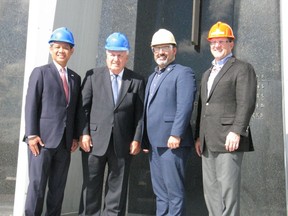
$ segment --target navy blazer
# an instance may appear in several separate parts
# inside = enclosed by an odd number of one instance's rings
[[[151,85],[155,72],[149,76],[146,89],[144,105],[145,105],[144,112],[144,134],[142,147],[147,149],[151,145],[155,147],[167,147],[167,141],[171,135],[180,137],[181,141],[180,146],[192,146],[194,143],[190,121],[192,113],[196,90],[196,86],[195,75],[191,68],[173,63],[167,66],[160,79],[151,98],[148,103],[148,98]]]
[[[92,69],[87,72],[82,85],[82,100],[81,102],[82,110],[78,115],[80,124],[78,129],[79,135],[90,134],[92,139],[93,145],[91,153],[94,155],[101,156],[105,154],[109,145],[111,135],[113,135],[114,146],[116,155],[120,158],[129,157],[130,145],[132,141],[137,141],[141,142],[142,134],[142,127],[141,123],[143,111],[143,106],[145,83],[143,77],[136,73],[126,68],[124,69],[121,87],[116,105],[114,106],[110,75],[108,67],[103,67],[101,68]]]
[[[78,74],[67,68],[69,88],[69,93],[70,97],[67,105],[62,82],[60,75],[54,63],[51,63],[46,65],[35,68],[30,75],[26,98],[25,111],[25,136],[36,135],[40,136],[46,148],[56,148],[60,143],[64,133],[65,128],[66,130],[66,146],[69,151],[72,144],[72,139],[77,137],[75,124],[78,101],[81,90],[81,78]]]

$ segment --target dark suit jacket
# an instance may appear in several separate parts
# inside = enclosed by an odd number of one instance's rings
[[[113,137],[115,152],[118,157],[126,157],[129,155],[130,147],[130,143],[134,140],[140,142],[142,137],[141,121],[143,112],[143,104],[145,83],[143,77],[126,68],[124,70],[122,81],[122,85],[119,94],[116,106],[114,106],[109,69],[106,66],[101,68],[93,69],[88,71],[82,85],[82,112],[79,113],[79,135],[90,134],[93,142],[92,154],[99,156],[104,155],[108,147],[111,135],[113,133]]]
[[[231,57],[226,63],[215,78],[209,95],[207,98],[207,83],[211,69],[207,70],[203,75],[199,94],[198,113],[196,127],[196,137],[200,136],[202,151],[205,144],[211,151],[220,152],[227,152],[224,145],[227,136],[229,132],[234,132],[241,135],[240,144],[238,151],[250,151],[254,150],[249,126],[249,122],[255,108],[256,101],[257,79],[253,67],[249,64]]]
[[[195,75],[191,68],[173,63],[167,66],[155,88],[154,94],[148,102],[148,98],[151,85],[155,73],[151,74],[148,80],[145,96],[144,123],[144,142],[142,147],[147,149],[151,145],[157,147],[167,147],[167,141],[171,135],[181,137],[181,147],[192,146],[194,142],[192,131],[190,123],[196,89]],[[149,110],[149,114],[147,114],[147,110]]]
[[[65,95],[61,78],[59,73],[54,63],[51,63],[40,67],[36,67],[32,72],[30,76],[26,99],[25,110],[25,133],[26,137],[30,135],[36,135],[40,136],[45,145],[46,148],[56,148],[59,144],[63,136],[65,127],[66,129],[66,147],[70,150],[72,143],[72,139],[76,138],[76,129],[75,125],[77,105],[81,90],[81,77],[73,71],[69,69],[67,70],[70,93],[70,98],[68,106],[66,103]]]

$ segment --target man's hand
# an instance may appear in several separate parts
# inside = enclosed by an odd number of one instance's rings
[[[136,141],[132,141],[130,145],[130,154],[133,155],[137,155],[141,150],[141,146],[140,142]]]
[[[77,139],[73,139],[73,142],[71,148],[71,152],[74,152],[78,147],[78,140]]]
[[[93,146],[90,135],[82,135],[84,136],[80,136],[79,143],[80,147],[86,152],[90,152],[92,146]]]
[[[198,139],[195,141],[195,149],[198,156],[201,157],[202,154],[201,149],[201,145],[200,138],[196,138]]]
[[[226,150],[232,152],[232,151],[236,151],[239,147],[240,137],[240,135],[233,132],[229,132],[229,133],[226,138],[225,146]]]
[[[43,147],[44,145],[44,144],[39,136],[32,136],[34,137],[28,138],[28,144],[31,151],[34,156],[36,156],[40,154],[39,148],[38,144],[39,145]]]
[[[170,136],[167,143],[167,147],[171,149],[175,149],[180,147],[180,143],[181,139],[180,137],[172,136]]]

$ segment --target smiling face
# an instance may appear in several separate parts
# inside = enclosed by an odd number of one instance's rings
[[[107,50],[106,53],[106,62],[107,66],[111,72],[115,74],[119,74],[124,68],[128,60],[128,51],[113,51]]]
[[[68,43],[60,42],[54,42],[50,44],[50,53],[53,60],[63,67],[64,67],[68,64],[67,63],[74,51],[74,48],[69,45]]]
[[[234,44],[233,40],[226,38],[214,38],[210,40],[209,39],[210,46],[210,50],[216,61],[219,61],[224,58],[231,53],[234,46]]]
[[[174,46],[170,44],[163,44],[165,45],[160,45],[154,46],[152,47],[152,51],[154,55],[154,59],[157,64],[159,68],[160,69],[164,68],[173,61],[175,60],[176,52],[177,52],[177,48]]]

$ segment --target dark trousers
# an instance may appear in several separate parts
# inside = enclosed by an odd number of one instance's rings
[[[70,162],[71,156],[70,152],[65,147],[63,139],[56,149],[52,149],[40,148],[40,153],[36,158],[31,152],[28,148],[29,172],[29,183],[25,207],[25,216],[41,216],[43,209],[43,205],[45,197],[46,187],[48,181],[48,191],[46,201],[47,209],[46,216],[60,216],[66,183]]]
[[[107,216],[125,216],[127,195],[128,182],[131,156],[129,156],[126,158],[118,158],[115,153],[113,142],[111,138],[109,146],[105,155],[101,156],[96,156],[89,153],[82,152],[83,176],[83,182],[82,191],[79,210],[79,215],[84,216],[98,216],[102,215]],[[107,177],[104,183],[105,172],[105,168],[107,164],[108,168]],[[102,196],[104,199],[104,206],[101,212],[102,200]],[[105,191],[104,196],[102,194],[103,189],[103,185],[105,185]]]

